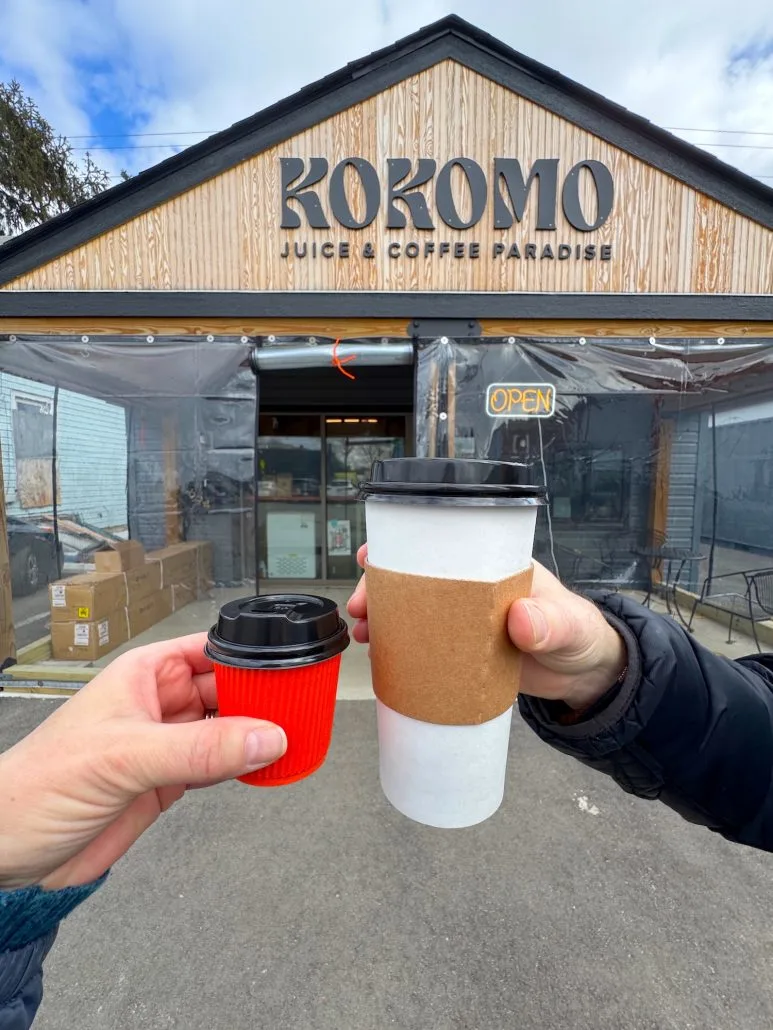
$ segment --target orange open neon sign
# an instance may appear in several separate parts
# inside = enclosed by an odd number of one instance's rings
[[[551,384],[539,383],[516,384],[498,383],[488,386],[486,398],[486,412],[490,417],[503,418],[550,418],[555,412],[555,387]]]

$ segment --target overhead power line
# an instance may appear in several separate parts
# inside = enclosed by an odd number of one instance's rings
[[[665,128],[670,131],[705,132],[738,135],[750,135],[773,136],[773,132],[757,130],[744,130],[724,129],[685,127],[670,127],[666,126]]]
[[[111,146],[98,145],[73,147],[72,150],[78,152],[116,151],[131,150],[160,149],[187,147],[189,143],[170,141],[165,143],[151,144],[122,144]],[[766,150],[773,150],[773,144],[743,144],[706,141],[690,141],[691,145],[703,148],[711,147],[729,149]]]
[[[189,144],[171,142],[160,144],[139,144],[131,145],[101,146],[73,147],[72,150],[78,152],[114,151],[123,150],[165,149],[188,146]]]
[[[68,140],[94,140],[129,139],[149,137],[177,137],[195,135],[214,135],[223,129],[209,129],[207,130],[186,130],[162,132],[158,131],[115,133],[99,133],[67,136]],[[667,131],[676,132],[695,132],[728,135],[741,135],[773,137],[773,131],[755,130],[723,129],[707,127],[685,127],[663,126]]]
[[[72,140],[101,139],[117,139],[141,137],[168,136],[202,135],[212,135],[222,130],[184,130],[177,132],[146,132],[102,134],[71,135],[66,138]]]

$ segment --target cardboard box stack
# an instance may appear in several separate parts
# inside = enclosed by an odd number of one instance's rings
[[[50,585],[52,652],[56,660],[94,660],[100,658],[158,623],[175,611],[206,593],[212,582],[212,545],[206,542],[189,542],[175,545],[147,554],[137,541],[120,542],[95,556],[96,573],[76,576]]]
[[[148,553],[147,559],[159,564],[161,572],[161,591],[171,599],[171,610],[176,611],[198,598],[205,595],[212,585],[213,553],[211,542],[186,542],[172,545],[160,550]]]

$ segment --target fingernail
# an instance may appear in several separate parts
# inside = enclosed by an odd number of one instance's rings
[[[543,612],[540,607],[526,600],[524,604],[531,623],[532,628],[534,645],[538,646],[544,642],[548,635],[548,626]]]
[[[245,740],[245,761],[249,769],[256,769],[277,760],[285,752],[287,745],[286,737],[284,731],[278,727],[268,727],[264,729],[252,731]]]

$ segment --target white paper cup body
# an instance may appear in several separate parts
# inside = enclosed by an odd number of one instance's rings
[[[432,577],[495,583],[529,567],[532,557],[538,507],[534,505],[514,506],[479,506],[471,505],[394,503],[374,497],[366,499],[366,522],[369,560],[374,566],[396,572]]]
[[[415,821],[432,827],[461,828],[478,824],[493,815],[501,804],[504,793],[512,708],[490,721],[477,725],[443,725],[418,721],[377,702],[380,778],[385,796],[398,811]],[[431,577],[496,583],[526,569],[531,562],[538,507],[534,505],[487,505],[440,503],[413,503],[413,499],[397,502],[374,497],[366,499],[368,559],[374,566],[396,572]],[[442,613],[436,613],[438,632],[442,634]]]
[[[380,779],[383,792],[392,805],[404,815],[427,826],[451,829],[475,825],[491,817],[500,807],[504,794],[512,707],[495,719],[480,725],[450,726],[422,722],[396,712],[377,700]]]

